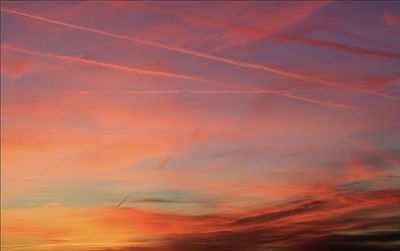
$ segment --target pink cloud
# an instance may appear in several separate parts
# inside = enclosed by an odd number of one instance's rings
[[[29,57],[24,56],[20,55],[11,55],[4,50],[2,49],[2,54],[1,59],[2,65],[1,70],[1,74],[15,80],[25,76],[28,74],[37,67],[41,66],[40,65],[37,61],[33,60]]]

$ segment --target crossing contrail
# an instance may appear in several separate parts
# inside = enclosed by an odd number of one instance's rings
[[[391,95],[372,90],[368,90],[362,89],[345,84],[339,83],[310,76],[307,76],[268,66],[266,66],[248,62],[240,61],[207,53],[192,50],[147,40],[138,39],[105,31],[73,24],[27,13],[6,8],[1,8],[1,11],[21,16],[30,18],[44,22],[58,25],[78,30],[90,32],[106,36],[124,40],[148,46],[155,47],[171,51],[178,52],[189,55],[214,61],[228,64],[244,68],[262,71],[293,79],[300,80],[316,84],[342,89],[367,93],[372,95],[390,98],[398,98]]]
[[[238,84],[234,84],[218,81],[214,81],[202,78],[192,76],[160,71],[148,70],[113,64],[96,61],[78,57],[74,57],[44,52],[8,45],[1,45],[2,48],[14,51],[40,56],[48,57],[64,61],[80,63],[82,64],[98,66],[120,71],[137,74],[141,74],[161,77],[181,79],[200,82],[205,84],[228,87],[235,89],[236,91],[241,90],[254,91],[255,93],[272,94],[302,101],[314,104],[336,108],[351,108],[351,106],[330,102],[320,101],[298,96],[293,94],[288,91],[278,91],[261,89],[254,87]],[[144,92],[136,91],[136,94],[147,94]],[[192,91],[192,93],[201,93],[201,91]],[[212,93],[213,91],[209,89],[208,93]],[[157,94],[168,94],[161,92]],[[225,90],[225,92],[229,92],[231,90]],[[135,95],[134,91],[130,93]],[[206,94],[207,90],[202,93]],[[148,94],[151,94],[147,90]],[[167,90],[162,92],[168,92]],[[186,92],[182,90],[181,92]]]

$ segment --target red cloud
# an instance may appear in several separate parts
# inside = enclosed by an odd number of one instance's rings
[[[384,23],[390,26],[399,26],[400,24],[400,16],[396,15],[392,13],[387,10],[385,10],[383,17],[383,19]]]

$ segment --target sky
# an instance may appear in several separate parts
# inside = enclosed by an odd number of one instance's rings
[[[400,3],[395,1],[297,1],[217,2],[49,1],[1,1],[1,246],[4,251],[254,251],[312,251],[316,250],[383,251],[399,250],[400,243]]]

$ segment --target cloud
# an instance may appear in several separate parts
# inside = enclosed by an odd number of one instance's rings
[[[238,225],[251,224],[255,224],[264,223],[284,218],[294,215],[315,210],[317,210],[325,204],[323,201],[310,201],[312,202],[307,202],[296,207],[292,209],[269,213],[261,215],[254,216],[240,219],[233,223],[233,224]]]
[[[287,251],[308,250],[313,247],[325,250],[334,250],[338,247],[366,248],[370,247],[383,248],[393,248],[399,233],[395,231],[400,221],[397,213],[400,190],[389,190],[363,191],[331,192],[318,196],[314,194],[315,199],[299,199],[284,203],[256,208],[255,212],[268,212],[254,215],[253,208],[243,209],[235,213],[191,215],[175,213],[168,214],[153,210],[146,210],[128,207],[114,208],[75,208],[58,206],[28,209],[8,209],[3,212],[2,233],[4,237],[15,236],[22,238],[26,236],[36,236],[41,240],[49,240],[53,247],[75,245],[81,250],[133,250],[169,250],[192,251],[215,250],[278,250]],[[153,203],[176,203],[176,201],[153,198],[142,198],[142,201]],[[98,238],[102,238],[103,243],[110,242],[110,247],[104,244],[102,249]],[[39,221],[37,217],[45,214],[46,218]],[[67,240],[60,243],[51,240]],[[120,242],[126,240],[127,245]],[[42,242],[37,242],[39,248]]]
[[[174,223],[188,224],[189,222],[204,221],[205,225],[197,225],[197,232],[189,229],[179,233],[166,233],[157,241],[144,245],[149,250],[176,250],[187,251],[220,250],[278,250],[287,251],[308,250],[319,247],[324,250],[335,250],[339,247],[348,247],[357,250],[370,250],[369,247],[392,249],[399,234],[394,227],[400,222],[400,218],[396,214],[399,190],[380,190],[376,191],[366,191],[355,193],[351,191],[337,194],[332,191],[328,197],[317,200],[300,200],[285,204],[257,209],[257,211],[273,210],[272,212],[253,216],[230,216],[233,220],[222,216],[186,216],[180,220],[177,216],[167,215],[162,216],[162,221],[168,221],[174,219]],[[101,250],[148,250],[140,246],[130,246],[112,249],[98,249]],[[378,232],[383,226],[387,232]],[[352,234],[357,230],[361,230],[361,234]],[[252,214],[248,210],[241,215]],[[124,222],[128,226],[134,222]],[[341,230],[341,235],[335,234]],[[379,213],[380,217],[375,214]]]
[[[400,18],[399,16],[392,13],[388,10],[385,10],[384,12],[383,19],[384,23],[390,26],[400,26]]]
[[[291,4],[288,6],[276,6],[274,14],[265,14],[264,20],[257,20],[254,16],[257,16],[257,10],[247,10],[246,13],[250,13],[255,12],[253,16],[246,16],[247,20],[239,20],[246,23],[252,22],[252,25],[242,25],[239,23],[230,22],[221,18],[215,18],[208,16],[203,16],[193,15],[163,7],[154,5],[121,3],[120,6],[149,11],[162,14],[171,15],[191,24],[198,26],[206,27],[214,29],[221,29],[229,34],[225,35],[232,38],[224,44],[220,45],[219,50],[250,43],[265,37],[281,41],[298,43],[323,48],[334,49],[346,52],[369,56],[374,56],[386,58],[400,58],[400,54],[395,52],[359,47],[343,44],[337,42],[306,38],[299,35],[291,35],[284,32],[288,27],[306,20],[315,12],[330,2],[325,1],[323,2],[316,2],[302,3],[297,5]],[[268,26],[262,25],[268,22]],[[239,10],[237,15],[242,14]],[[237,8],[242,9],[243,5]],[[319,28],[324,26],[322,25],[316,27]]]
[[[112,64],[83,58],[79,57],[74,57],[44,52],[22,48],[17,47],[9,45],[2,45],[2,48],[13,51],[25,53],[32,55],[48,57],[53,58],[66,62],[74,62],[83,64],[90,65],[98,66],[115,70],[137,74],[147,75],[154,76],[170,78],[182,79],[186,80],[195,81],[211,85],[225,86],[238,89],[248,88],[250,87],[209,80],[205,79],[191,76],[159,71],[155,70],[149,70],[119,65]]]
[[[130,196],[129,195],[125,197],[118,203],[117,208],[121,207],[123,203],[124,203],[128,200],[126,199],[129,199]]]
[[[30,15],[41,15],[27,18],[1,11],[5,38],[2,48],[3,61],[14,62],[4,78],[6,91],[2,92],[1,153],[2,175],[2,248],[12,251],[23,250],[138,250],[183,251],[204,250],[281,251],[372,248],[379,249],[396,247],[393,240],[400,224],[399,209],[400,154],[398,144],[399,119],[395,63],[387,57],[361,57],[338,52],[344,48],[326,49],[320,39],[334,38],[352,45],[372,44],[371,40],[344,36],[336,37],[325,25],[308,27],[303,21],[341,20],[336,24],[352,32],[363,25],[366,36],[394,39],[388,26],[371,18],[368,6],[351,7],[332,4],[315,15],[317,2],[304,3],[307,7],[274,8],[277,3],[247,2],[210,5],[205,2],[156,4],[186,15],[151,13],[122,8],[110,10],[107,3],[83,3],[64,15],[62,11],[76,3],[9,3],[3,6]],[[253,62],[257,65],[267,61],[285,71],[349,86],[353,89],[334,87],[275,76],[250,67],[241,67],[218,61],[226,55],[241,63]],[[185,55],[178,51],[147,47],[113,35],[143,38],[160,44],[216,56],[217,60]],[[261,38],[251,27],[272,29],[267,37],[296,34],[287,40],[314,38],[309,47],[303,46],[306,42],[284,43],[264,40],[245,48],[239,48]],[[107,35],[77,28],[69,29],[51,22],[38,22],[44,16],[94,28]],[[390,95],[389,99],[368,95],[367,91]],[[159,23],[164,23],[159,29],[170,27],[162,34],[153,33]],[[212,40],[219,30],[221,35],[217,44]],[[232,50],[209,52],[237,46]],[[348,14],[357,9],[357,18]],[[210,46],[203,43],[210,39]]]
[[[159,169],[162,170],[163,170],[166,166],[171,160],[172,156],[165,158],[160,164]]]
[[[363,234],[347,234],[349,235],[332,234],[319,238],[301,243],[288,249],[288,251],[295,251],[318,250],[334,251],[338,250],[361,251],[392,251],[397,250],[399,246],[395,242],[400,239],[400,232],[395,230],[393,231],[367,232]]]
[[[159,5],[137,3],[119,2],[117,6],[123,8],[129,8],[137,10],[142,10],[159,14],[172,16],[180,20],[198,27],[207,27],[208,36],[202,36],[208,40],[202,42],[207,42],[210,40],[214,42],[212,51],[225,50],[229,48],[240,46],[247,45],[279,31],[284,30],[307,19],[322,7],[330,3],[327,1],[324,2],[302,2],[292,4],[280,3],[276,3],[271,6],[266,5],[262,5],[255,7],[245,3],[226,3],[214,6],[212,11],[201,7],[196,10],[197,13],[193,13],[189,10],[185,11],[180,11],[170,8],[166,8]],[[180,37],[189,39],[194,36],[186,36],[183,31]],[[228,20],[229,16],[235,16],[235,22],[233,23]],[[218,31],[214,37],[212,31]],[[264,28],[257,28],[260,24]],[[241,25],[241,23],[246,23],[246,25]],[[198,15],[199,12],[204,14]],[[268,24],[267,26],[262,24]]]
[[[387,149],[383,151],[379,151],[371,153],[364,153],[362,157],[358,160],[354,160],[343,164],[345,172],[346,181],[352,182],[357,181],[373,180],[374,178],[379,177],[391,175],[396,173],[396,168],[394,168],[400,161],[400,150],[396,149]]]
[[[124,91],[118,90],[96,91],[74,90],[68,92],[79,94],[95,94],[108,93],[115,94],[148,95],[160,95],[183,94],[245,94],[269,94],[281,96],[290,98],[317,105],[335,108],[349,109],[354,107],[350,105],[333,102],[316,100],[314,99],[303,97],[292,94],[294,91],[289,90],[279,91],[254,88],[255,87],[247,87],[248,89],[242,89],[246,87],[242,87],[238,90],[192,90],[188,89],[186,90],[182,89],[176,90],[167,90],[145,91]],[[218,83],[217,81],[213,83]]]
[[[371,56],[381,57],[385,58],[400,59],[400,53],[393,52],[367,48],[353,46],[334,42],[315,39],[307,38],[298,35],[278,34],[272,37],[278,40],[302,43],[306,45],[317,46],[323,48],[337,49],[342,51],[349,52],[362,55]]]
[[[400,80],[400,75],[392,75],[394,76],[376,77],[372,78],[367,81],[363,84],[364,86],[364,88],[373,89],[377,89],[386,87],[389,85],[391,85],[399,82]]]
[[[236,251],[244,251],[261,250],[269,251],[273,250],[286,251],[324,250],[331,251],[345,250],[358,251],[370,251],[374,250],[381,251],[392,251],[397,250],[398,246],[395,242],[399,237],[399,231],[374,232],[362,234],[328,234],[324,236],[321,232],[321,237],[296,240],[299,236],[308,234],[307,233],[295,232],[291,234],[285,234],[274,228],[270,229],[265,228],[263,229],[255,229],[238,232],[225,231],[202,234],[190,234],[170,236],[164,244],[146,246],[144,247],[128,247],[105,249],[90,249],[90,251],[137,251],[141,250],[148,251],[174,250],[185,251],[204,251],[213,250]],[[313,230],[308,230],[311,234]],[[285,240],[289,244],[284,244]]]
[[[283,69],[247,62],[245,62],[215,55],[178,47],[141,39],[137,39],[126,36],[104,31],[71,24],[22,12],[5,8],[1,8],[2,11],[17,15],[39,20],[45,22],[59,25],[70,28],[94,33],[106,36],[129,41],[136,43],[159,48],[175,52],[178,52],[196,57],[214,61],[244,68],[266,72],[293,79],[309,82],[315,84],[327,86],[340,89],[344,89],[349,91],[362,92],[372,95],[390,98],[397,98],[391,95],[372,90],[361,89],[348,84],[322,79],[315,76],[309,76],[298,73],[287,71]],[[309,99],[300,97],[293,97],[293,95],[286,95],[287,97],[291,97],[306,101],[310,101]],[[209,84],[212,84],[211,80]]]
[[[74,57],[56,54],[21,48],[9,45],[2,45],[2,48],[34,55],[53,58],[67,62],[74,62],[82,64],[102,67],[114,70],[136,74],[146,75],[169,78],[181,79],[199,82],[204,84],[228,87],[239,90],[249,90],[260,94],[272,94],[306,102],[313,104],[336,108],[351,108],[351,106],[332,102],[321,101],[295,95],[288,91],[280,91],[260,89],[255,87],[210,80],[198,77],[153,70],[148,70],[113,64],[102,62],[92,60],[78,57]],[[169,90],[163,91],[157,90],[159,91],[123,91],[123,93],[132,94],[148,94],[146,95],[175,94],[185,92],[210,94],[221,93],[236,93],[238,92],[228,90],[218,92],[214,90],[209,91],[205,90],[201,91],[195,91]],[[82,91],[75,91],[75,93],[80,94],[92,93],[94,92]],[[122,93],[119,91],[106,91],[106,93]],[[246,93],[252,93],[251,91]]]
[[[18,55],[10,55],[4,51],[2,51],[1,59],[2,65],[1,70],[1,74],[14,80],[24,77],[37,67],[41,64],[33,60],[29,57],[25,57]]]

